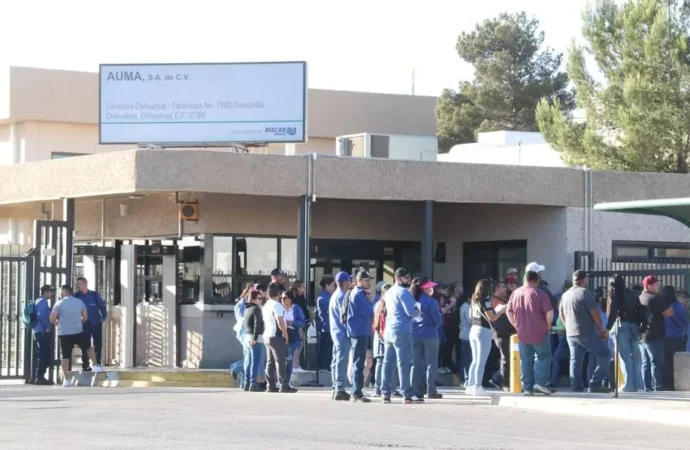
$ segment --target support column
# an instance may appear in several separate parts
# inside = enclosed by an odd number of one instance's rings
[[[119,279],[121,294],[120,351],[121,356],[120,363],[120,368],[130,368],[134,367],[134,362],[136,319],[135,283],[136,279],[136,251],[134,245],[123,245],[121,248],[121,260],[120,279]]]
[[[164,345],[162,359],[163,366],[172,368],[176,367],[177,345],[176,346],[177,332],[176,326],[177,322],[176,300],[177,278],[177,258],[174,256],[163,256],[163,290],[162,299],[165,310],[164,337]]]
[[[65,280],[66,284],[72,285],[74,281],[73,276],[74,259],[73,257],[74,251],[75,220],[75,199],[71,198],[65,198],[63,201],[63,219],[66,223],[65,244],[65,261],[66,265]]]
[[[97,264],[98,258],[93,255],[83,255],[83,275],[88,282],[90,289],[94,291],[100,292],[102,291],[102,287],[98,285],[97,268]]]
[[[300,197],[300,201],[298,223],[297,250],[297,278],[305,282],[305,286],[309,289],[311,272],[310,261],[310,231],[311,203],[309,197],[305,195]],[[304,295],[308,298],[309,292]]]
[[[433,217],[434,201],[425,201],[423,208],[422,238],[421,241],[421,262],[422,276],[426,277],[433,278]]]

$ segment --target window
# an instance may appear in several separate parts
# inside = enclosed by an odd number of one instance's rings
[[[677,242],[647,242],[613,241],[612,246],[612,258],[614,262],[658,262],[681,263],[686,263],[690,262],[690,244]]]
[[[286,239],[280,239],[281,250],[280,253],[280,266],[281,270],[285,271],[289,278],[295,277],[297,272],[297,239]]]
[[[213,240],[214,259],[213,260],[213,270],[214,274],[224,274],[228,275],[232,274],[233,260],[232,248],[233,238],[229,237],[215,236]]]
[[[88,154],[77,153],[59,152],[51,152],[51,159],[61,159],[80,156],[84,156]]]
[[[274,238],[236,238],[237,263],[235,269],[235,273],[239,275],[260,276],[270,275],[271,271],[278,266],[278,239]]]

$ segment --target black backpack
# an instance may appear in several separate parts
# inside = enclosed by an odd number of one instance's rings
[[[348,314],[349,310],[349,306],[350,302],[349,301],[353,288],[350,288],[345,294],[345,295],[342,300],[341,307],[341,314],[340,316],[341,322],[344,326],[347,322]]]

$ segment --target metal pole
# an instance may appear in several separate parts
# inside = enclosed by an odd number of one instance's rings
[[[615,381],[615,389],[614,398],[618,398],[619,394],[619,382],[620,384],[619,375],[619,345],[620,323],[620,317],[617,317],[616,322],[616,326],[615,349],[614,361]]]

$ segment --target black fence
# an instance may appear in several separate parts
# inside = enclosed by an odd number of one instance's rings
[[[670,285],[681,291],[688,291],[690,287],[690,263],[669,259],[663,262],[657,261],[620,262],[605,258],[596,258],[593,252],[575,251],[575,270],[586,270],[590,276],[590,289],[594,290],[599,287],[607,287],[608,280],[615,275],[620,275],[625,279],[626,285],[630,288],[636,285],[641,285],[644,278],[649,275],[655,275],[660,281],[661,286]]]
[[[25,378],[29,373],[25,370],[32,356],[32,348],[31,331],[26,329],[23,322],[23,312],[25,304],[31,299],[33,284],[33,258],[13,256],[0,256],[0,379],[18,379]]]

